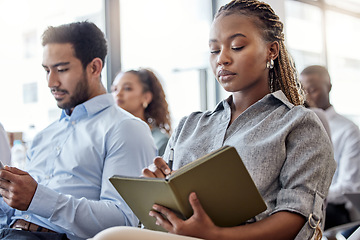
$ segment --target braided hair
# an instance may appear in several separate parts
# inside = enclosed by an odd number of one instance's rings
[[[302,105],[304,102],[305,96],[298,78],[298,74],[296,70],[295,65],[291,57],[288,53],[284,43],[283,24],[270,6],[266,3],[255,0],[234,0],[220,8],[214,18],[216,18],[222,15],[241,14],[254,17],[254,24],[261,30],[264,40],[268,42],[278,41],[279,47],[279,55],[274,61],[274,68],[270,69],[269,74],[269,87],[271,92],[274,92],[278,90],[282,90],[290,102],[296,105]]]

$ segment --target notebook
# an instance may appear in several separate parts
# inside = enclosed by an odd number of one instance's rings
[[[217,226],[226,227],[236,226],[241,224],[247,220],[266,210],[266,205],[241,159],[239,155],[234,147],[225,146],[186,165],[175,172],[167,179],[121,176],[117,175],[110,178],[110,180],[113,185],[142,223],[146,228],[154,230],[164,231],[163,228],[155,224],[155,218],[149,216],[149,211],[151,210],[154,203],[160,204],[173,210],[180,218],[187,219],[193,214],[193,212],[188,200],[189,195],[192,191],[196,193],[205,211]]]

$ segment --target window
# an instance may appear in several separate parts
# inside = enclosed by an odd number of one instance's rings
[[[102,29],[104,29],[104,13],[103,0],[64,0],[58,2],[43,0],[30,1],[24,0],[0,0],[0,26],[2,34],[0,40],[0,63],[2,75],[0,82],[0,121],[4,126],[7,131],[26,132],[34,125],[37,130],[41,130],[60,116],[60,110],[57,108],[56,103],[47,86],[44,71],[41,65],[42,61],[41,33],[50,25],[54,26],[75,21],[86,20],[94,22]],[[103,79],[106,79],[106,71],[103,71]]]
[[[360,18],[357,18],[332,11],[326,11],[326,23],[328,58],[328,67],[332,81],[331,99],[334,106],[338,111],[357,122],[360,126],[360,109],[358,106],[358,101],[356,97],[360,88],[360,49],[358,45],[360,41],[360,32],[354,29],[360,29]]]
[[[169,105],[172,118],[172,123],[175,128],[181,117],[202,109],[201,102],[201,74],[208,69],[209,61],[208,38],[211,21],[211,1],[205,0],[174,0],[170,1],[166,0],[140,0],[136,1],[120,0],[120,16],[121,56],[122,70],[124,71],[141,67],[150,68],[154,70],[161,79]],[[208,79],[215,79],[209,74]],[[214,96],[208,98],[214,99]]]
[[[360,50],[357,46],[360,41],[360,32],[355,30],[360,28],[360,2],[356,0],[346,0],[342,1],[328,0],[317,1],[317,2],[285,0],[286,16],[286,34],[289,51],[295,60],[299,73],[307,66],[315,64],[327,66],[332,80],[332,90],[330,93],[331,102],[339,113],[344,115],[351,119],[360,126],[360,110],[357,105],[357,101],[355,97],[360,86],[359,75],[360,77]]]
[[[290,53],[295,60],[298,70],[302,69],[308,65],[317,64],[325,65],[324,43],[323,39],[324,39],[322,30],[321,17],[321,10],[315,6],[309,5],[294,1],[287,1],[285,5],[286,17],[285,31],[286,33],[287,46],[289,49]]]
[[[336,8],[342,9],[353,12],[358,13],[360,13],[360,5],[359,0],[340,0],[342,1],[336,0],[325,0],[325,3],[331,6],[338,7]]]

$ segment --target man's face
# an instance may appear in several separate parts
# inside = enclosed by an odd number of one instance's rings
[[[325,110],[328,106],[329,102],[329,94],[331,87],[330,81],[323,76],[317,73],[312,73],[314,74],[303,74],[300,76],[300,80],[306,94],[306,100],[308,104],[310,107],[314,107],[321,108]]]
[[[46,76],[49,87],[56,101],[59,108],[72,110],[76,106],[88,100],[89,98],[89,85],[87,76],[79,59],[74,56],[74,51],[71,43],[66,43],[62,44],[56,43],[46,44],[44,48],[43,57],[43,66],[46,72]]]

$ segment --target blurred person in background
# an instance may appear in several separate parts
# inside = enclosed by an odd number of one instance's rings
[[[358,218],[351,215],[356,214],[356,210],[352,207],[350,202],[344,195],[344,193],[354,193],[360,191],[360,132],[358,126],[350,120],[336,112],[330,101],[330,92],[332,88],[329,72],[324,66],[317,65],[313,65],[305,68],[300,75],[300,80],[306,93],[307,104],[311,107],[319,108],[324,110],[327,120],[329,124],[334,151],[334,157],[337,164],[337,168],[332,181],[327,198],[326,216],[325,225],[325,230],[329,228],[350,222],[353,218]]]
[[[166,147],[171,129],[171,125],[170,116],[166,99],[165,93],[159,80],[153,71],[146,69],[141,69],[137,70],[131,70],[124,72],[120,72],[115,79],[112,88],[113,95],[118,106],[122,108],[137,117],[141,119],[149,125],[158,151],[158,155],[162,156]]]

